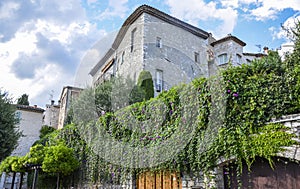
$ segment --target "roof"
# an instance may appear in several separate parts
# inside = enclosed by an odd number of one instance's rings
[[[226,41],[232,40],[241,45],[242,46],[246,46],[246,43],[242,41],[236,37],[231,35],[230,33],[229,35],[225,37],[211,43],[211,46],[215,46],[217,44],[222,43]]]
[[[32,106],[24,105],[15,104],[17,110],[22,110],[35,112],[39,113],[43,113],[45,110],[36,106]]]
[[[61,101],[62,97],[62,96],[64,92],[64,90],[69,89],[69,90],[82,91],[83,89],[78,87],[68,86],[64,86],[61,93],[60,98]]]
[[[248,56],[260,57],[267,56],[266,54],[262,53],[243,53],[243,55]]]
[[[139,7],[126,19],[118,33],[112,45],[112,46],[104,56],[92,69],[89,74],[93,76],[95,75],[98,70],[99,70],[109,57],[114,53],[115,49],[117,49],[126,33],[130,25],[134,23],[138,18],[141,14],[146,13],[158,18],[168,23],[183,29],[195,35],[204,39],[206,39],[209,37],[209,33],[201,29],[191,25],[178,19],[167,14],[159,10],[147,5],[143,5]]]

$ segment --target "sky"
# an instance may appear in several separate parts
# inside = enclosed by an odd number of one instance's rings
[[[266,46],[274,50],[289,42],[285,32],[281,29],[281,25],[292,28],[295,19],[300,18],[300,0],[217,0],[213,1],[203,0],[94,0],[0,0],[0,90],[8,92],[10,96],[14,101],[24,93],[28,94],[30,104],[45,107],[50,101],[59,99],[63,86],[72,86],[87,87],[89,78],[88,73],[92,66],[96,64],[109,46],[113,38],[127,17],[138,7],[144,3],[213,34],[216,39],[222,38],[228,34],[234,35],[246,43],[245,52],[260,52],[256,45]],[[102,50],[95,51],[95,47]]]

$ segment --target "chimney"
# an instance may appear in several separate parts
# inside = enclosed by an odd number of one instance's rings
[[[268,55],[268,52],[269,48],[265,46],[263,49],[264,50],[264,54]]]
[[[51,105],[53,106],[55,101],[53,100],[51,100]]]

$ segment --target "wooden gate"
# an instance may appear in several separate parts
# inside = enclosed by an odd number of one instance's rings
[[[298,163],[292,162],[287,159],[283,158],[274,158],[274,169],[271,168],[268,161],[258,157],[252,166],[250,172],[245,164],[243,166],[243,172],[239,179],[237,179],[236,169],[238,168],[234,165],[231,165],[224,167],[224,179],[225,189],[234,189],[238,188],[238,180],[241,181],[243,189],[249,188],[254,189],[300,189],[300,164]]]
[[[160,171],[162,172],[145,172],[138,175],[137,182],[137,189],[181,189],[182,187],[182,185],[180,175],[179,173],[173,173],[165,171]]]

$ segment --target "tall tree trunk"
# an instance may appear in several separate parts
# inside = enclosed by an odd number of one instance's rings
[[[21,171],[20,176],[19,189],[22,189],[23,179],[24,173],[22,172]]]
[[[56,189],[59,189],[60,181],[60,175],[61,174],[57,173],[57,185]]]
[[[11,185],[11,189],[15,188],[14,187],[14,185],[16,174],[16,172],[13,172],[13,176]]]

